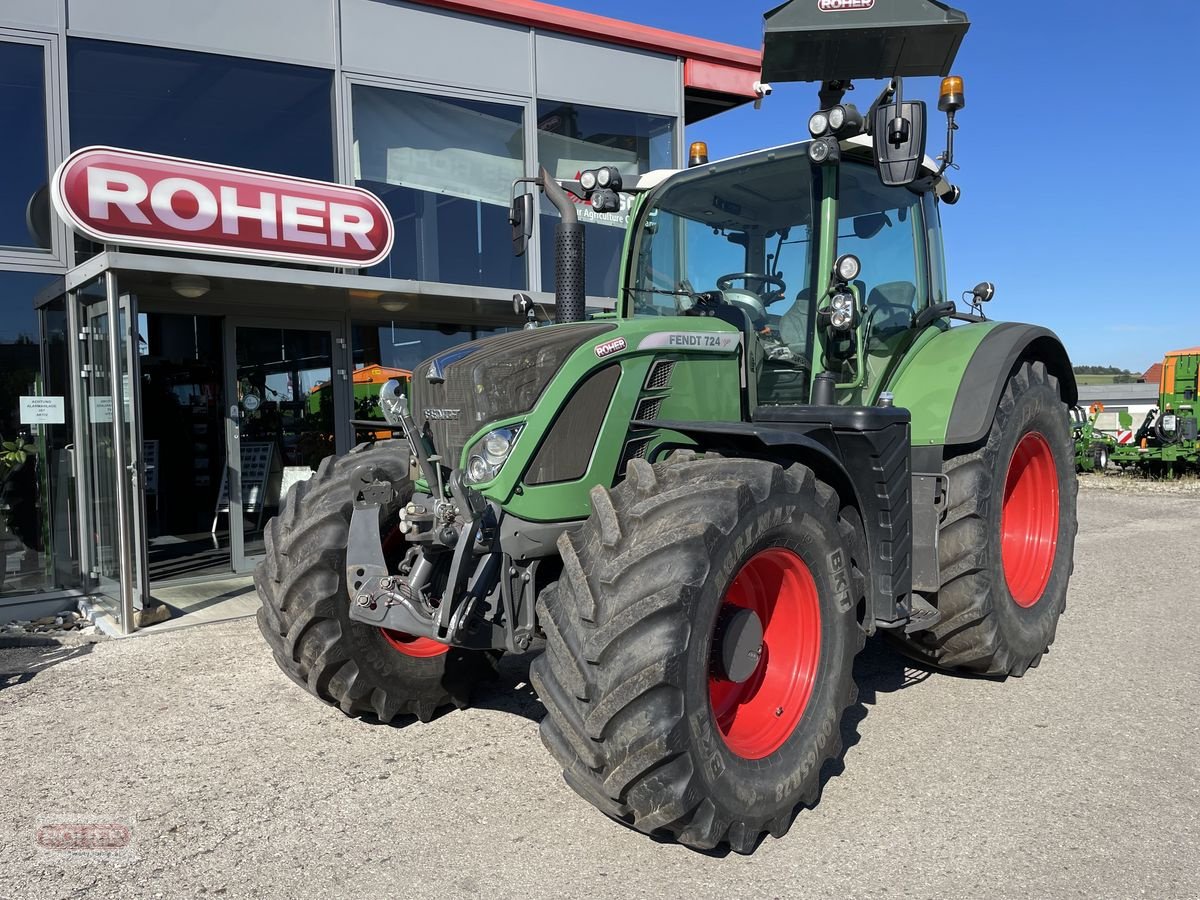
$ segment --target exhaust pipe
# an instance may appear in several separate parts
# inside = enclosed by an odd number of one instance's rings
[[[586,317],[585,290],[585,239],[584,226],[579,222],[575,205],[565,191],[544,167],[541,171],[543,191],[562,217],[556,228],[555,248],[556,298],[556,323],[560,324],[584,321]]]

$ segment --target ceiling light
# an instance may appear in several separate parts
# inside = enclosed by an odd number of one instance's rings
[[[173,277],[170,283],[172,289],[181,296],[188,299],[197,299],[206,295],[210,290],[210,283],[206,278],[196,275],[181,274]]]
[[[406,310],[410,304],[409,300],[397,294],[384,294],[379,297],[379,304],[382,309],[391,312],[400,312]]]

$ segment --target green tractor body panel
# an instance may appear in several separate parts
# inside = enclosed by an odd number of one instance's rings
[[[1039,326],[998,322],[977,322],[941,330],[931,329],[932,337],[918,340],[902,361],[889,385],[896,404],[912,410],[913,446],[972,444],[986,437],[1006,380],[1021,360],[1041,362],[1058,381],[1064,402],[1073,406],[1079,397],[1076,382],[1065,348],[1055,334]]]
[[[946,444],[948,427],[964,374],[980,345],[999,323],[988,322],[960,326],[941,331],[931,329],[923,340],[918,341],[901,364],[890,386],[896,405],[910,409],[912,416],[912,441],[914,446]]]
[[[519,518],[540,522],[581,520],[590,515],[590,489],[596,485],[610,485],[619,479],[628,451],[642,458],[655,458],[665,446],[691,447],[693,442],[678,434],[630,424],[641,419],[688,421],[741,421],[741,375],[742,333],[726,323],[713,318],[677,318],[614,319],[614,327],[577,348],[553,377],[528,415],[488,424],[465,443],[461,465],[467,467],[472,446],[497,427],[522,425],[510,457],[494,481],[475,486],[483,495]],[[585,444],[588,454],[564,480],[553,479],[537,485],[530,472],[545,447],[548,456],[561,451],[553,443]],[[673,364],[661,387],[650,381],[651,367],[660,362]],[[596,435],[586,433],[587,427],[593,427],[600,416]],[[584,392],[603,379],[595,394]],[[587,408],[573,410],[575,402]]]

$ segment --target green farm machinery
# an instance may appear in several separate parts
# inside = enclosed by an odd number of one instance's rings
[[[1169,477],[1196,471],[1200,466],[1200,420],[1197,413],[1198,372],[1200,368],[1200,347],[1168,352],[1163,361],[1159,405],[1148,412],[1129,443],[1115,446],[1110,453],[1111,462],[1124,470],[1135,470],[1152,476]],[[1122,422],[1123,427],[1132,427],[1132,419]]]
[[[971,290],[972,313],[948,299],[939,210],[961,196],[949,179],[956,114],[965,104],[961,78],[945,78],[938,105],[948,115],[948,150],[936,161],[926,156],[927,106],[905,92],[905,77],[948,76],[969,22],[964,14],[932,0],[794,0],[767,14],[763,81],[819,81],[820,105],[802,142],[711,163],[697,147],[691,169],[637,176],[606,166],[560,184],[545,171],[514,186],[514,245],[522,253],[532,231],[535,190],[556,208],[556,323],[539,326],[529,297],[515,299],[529,327],[451,349],[415,367],[408,394],[396,382],[381,391],[384,413],[397,438],[365,444],[294,487],[267,533],[267,557],[255,576],[263,602],[258,623],[282,670],[308,691],[352,716],[430,720],[443,706],[463,706],[503,653],[531,654],[531,682],[546,709],[540,735],[574,791],[621,824],[697,848],[751,852],[766,833],[782,837],[800,806],[817,803],[824,766],[842,755],[841,718],[855,698],[853,663],[867,636],[881,634],[931,666],[991,676],[1020,676],[1043,659],[1064,608],[1077,525],[1070,408],[1078,399],[1072,367],[1061,342],[1044,327],[988,321],[989,283]],[[617,312],[586,317],[583,290],[584,233],[576,209],[612,210],[632,195]],[[854,80],[886,79],[879,96],[862,111],[845,100]]]
[[[1103,404],[1095,403],[1086,411],[1076,405],[1071,408],[1076,468],[1076,472],[1104,472],[1107,468],[1113,451],[1118,445],[1116,438],[1097,429],[1097,420],[1104,412]]]

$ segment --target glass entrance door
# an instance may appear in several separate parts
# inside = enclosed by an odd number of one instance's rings
[[[229,367],[226,480],[218,505],[218,518],[228,515],[234,570],[249,571],[264,554],[264,526],[275,515],[292,484],[311,477],[323,458],[349,449],[343,445],[345,429],[341,424],[348,420],[345,344],[336,325],[295,325],[231,320],[227,331]]]
[[[84,431],[80,469],[87,485],[88,504],[84,512],[89,581],[94,591],[110,602],[110,612],[126,632],[133,630],[133,610],[142,606],[148,593],[141,495],[142,480],[137,393],[138,381],[135,335],[130,325],[136,320],[135,298],[116,296],[116,276],[109,272],[103,279],[77,293],[81,308],[79,393]]]

